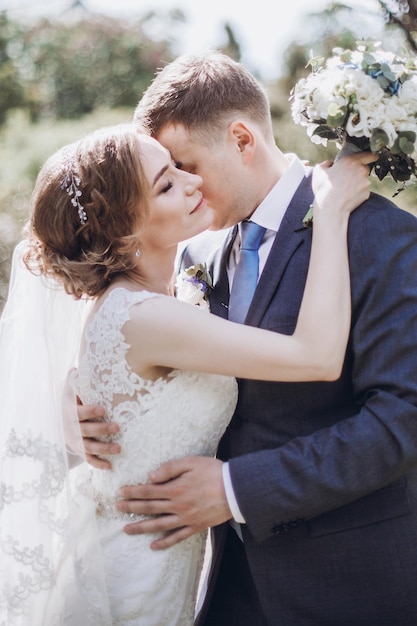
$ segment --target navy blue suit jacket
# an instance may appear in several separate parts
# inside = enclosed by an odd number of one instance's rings
[[[351,215],[348,235],[352,298],[352,326],[342,375],[337,382],[279,383],[239,380],[239,405],[219,448],[219,457],[229,460],[232,482],[241,511],[246,519],[243,532],[246,553],[268,625],[417,626],[417,219],[378,194],[373,195]],[[304,180],[295,194],[277,234],[246,319],[246,324],[287,334],[294,332],[305,283],[311,247],[311,230],[301,224],[312,197],[310,178]],[[232,228],[221,247],[209,259],[215,286],[210,299],[212,312],[227,318],[228,291],[226,260],[235,234]],[[183,258],[185,265],[207,260],[207,249],[191,243]],[[221,557],[215,545],[215,559]]]

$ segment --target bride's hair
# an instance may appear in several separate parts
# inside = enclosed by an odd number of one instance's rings
[[[59,150],[46,161],[38,175],[32,196],[30,218],[25,230],[29,243],[29,248],[24,258],[25,265],[33,272],[51,276],[63,285],[66,291],[78,298],[85,296],[95,297],[106,289],[114,277],[133,268],[134,264],[134,250],[137,246],[139,235],[148,215],[148,185],[140,162],[139,143],[143,130],[133,122],[96,130],[84,138]]]

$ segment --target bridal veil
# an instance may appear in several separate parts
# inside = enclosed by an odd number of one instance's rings
[[[82,458],[82,448],[76,412],[75,397],[65,383],[69,370],[76,365],[81,333],[88,306],[85,301],[76,301],[54,282],[33,274],[25,267],[21,259],[25,246],[24,240],[15,248],[8,298],[0,324],[0,626],[94,626],[111,624],[102,572],[95,520],[94,504],[77,486],[87,468]]]

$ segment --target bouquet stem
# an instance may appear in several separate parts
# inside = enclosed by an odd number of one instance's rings
[[[340,149],[335,158],[334,161],[335,162],[339,161],[342,158],[354,154],[364,151],[367,148],[363,148],[349,140],[345,139],[342,144]],[[369,146],[367,149],[369,150]]]

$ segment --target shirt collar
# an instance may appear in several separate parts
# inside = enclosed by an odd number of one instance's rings
[[[280,226],[285,213],[296,191],[302,180],[307,174],[306,166],[302,162],[295,154],[285,154],[290,164],[275,185],[253,213],[250,220],[253,221],[269,230],[277,232]]]

